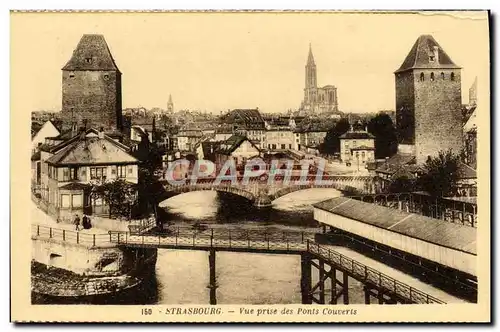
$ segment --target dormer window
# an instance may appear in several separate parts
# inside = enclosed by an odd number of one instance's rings
[[[85,59],[86,63],[91,64],[92,62],[92,57],[86,57]]]

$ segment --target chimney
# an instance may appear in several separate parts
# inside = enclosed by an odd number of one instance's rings
[[[77,135],[77,129],[78,127],[76,122],[75,121],[72,125],[71,132],[71,136],[73,137]]]
[[[99,139],[104,139],[104,132],[103,127],[101,127],[98,134]]]
[[[439,47],[437,45],[433,47],[434,61],[435,63],[439,63],[439,51],[438,53]]]

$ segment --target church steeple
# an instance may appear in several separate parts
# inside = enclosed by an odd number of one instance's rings
[[[309,51],[307,65],[310,66],[315,66],[314,58],[313,56],[311,44],[309,44]]]
[[[311,44],[309,44],[309,51],[308,58],[306,66],[306,82],[305,87],[306,89],[315,88],[317,87],[316,72],[316,67],[313,56]]]
[[[167,105],[167,109],[169,113],[173,113],[173,109],[174,105],[173,104],[172,97],[170,94],[169,97]]]

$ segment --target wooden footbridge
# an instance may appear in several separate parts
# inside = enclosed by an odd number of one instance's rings
[[[337,304],[341,297],[344,304],[349,304],[349,277],[361,282],[364,286],[365,303],[370,305],[372,296],[376,298],[379,304],[412,303],[430,304],[435,303],[441,304],[445,302],[399,281],[374,269],[315,242],[315,233],[309,232],[272,231],[232,229],[218,229],[214,228],[200,229],[176,227],[168,229],[165,233],[137,232],[110,232],[106,234],[87,234],[41,226],[33,226],[31,235],[33,239],[41,238],[56,241],[70,241],[88,246],[113,245],[125,247],[188,250],[200,250],[209,252],[209,276],[210,304],[216,304],[216,251],[297,255],[301,255],[301,277],[300,281],[303,304]],[[329,283],[329,288],[325,287]]]

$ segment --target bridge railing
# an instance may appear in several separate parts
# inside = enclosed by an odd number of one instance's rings
[[[408,299],[414,303],[418,303],[429,304],[434,303],[443,304],[444,302],[430,295],[401,282],[376,270],[339,253],[335,251],[308,240],[307,243],[307,251],[313,255],[344,269],[350,274],[360,280],[386,290],[392,293],[397,294],[403,298]]]
[[[31,236],[36,237],[47,239],[51,239],[68,243],[75,244],[79,244],[89,246],[95,246],[99,245],[108,244],[112,241],[110,235],[104,234],[93,234],[50,227],[51,226],[35,225],[31,225]]]
[[[314,238],[314,233],[298,232],[248,230],[207,229],[202,230],[185,227],[178,227],[169,229],[167,233],[159,234],[132,234],[125,232],[110,232],[110,238],[112,242],[123,245],[156,246],[179,247],[223,248],[228,249],[268,250],[291,251],[289,252],[304,251],[306,248],[306,240]]]

